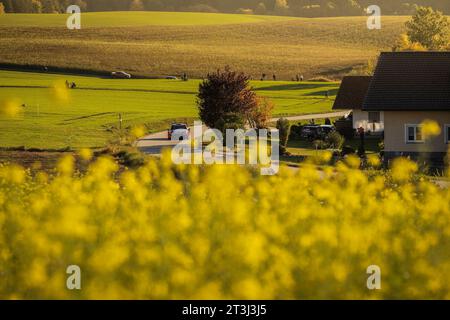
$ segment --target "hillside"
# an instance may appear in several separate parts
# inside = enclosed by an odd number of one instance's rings
[[[370,31],[366,27],[366,17],[316,18],[297,18],[217,14],[142,12],[124,12],[113,16],[109,13],[83,13],[82,30],[67,30],[64,23],[65,15],[21,15],[9,14],[0,16],[0,63],[29,64],[100,71],[123,69],[137,75],[155,76],[186,73],[191,77],[202,77],[208,72],[227,65],[246,72],[258,80],[263,72],[270,76],[275,73],[278,79],[289,80],[298,73],[308,78],[319,76],[337,78],[349,72],[353,67],[363,64],[382,50],[388,50],[402,29],[407,17],[383,17],[383,29]]]

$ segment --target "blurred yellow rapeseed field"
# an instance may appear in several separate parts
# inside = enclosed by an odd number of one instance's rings
[[[61,159],[54,177],[42,172],[32,175],[17,165],[0,166],[0,299],[58,298],[63,299],[295,299],[338,298],[350,299],[429,298],[450,298],[450,191],[414,175],[418,167],[404,159],[394,165],[392,174],[360,171],[354,158],[331,169],[320,172],[313,166],[306,165],[296,172],[283,168],[277,176],[261,176],[251,168],[236,166],[174,166],[167,155],[161,160],[150,160],[142,168],[120,172],[116,164],[108,158],[100,158],[93,162],[86,174],[74,173],[74,161],[69,157]],[[70,291],[66,287],[66,267],[78,264],[82,273],[81,290]],[[382,290],[368,290],[366,268],[377,264],[381,269]]]
[[[21,103],[19,99],[18,99],[12,98],[14,99],[8,99],[0,100],[0,117],[5,118],[18,116],[22,111]]]
[[[70,93],[67,85],[64,81],[60,80],[53,83],[52,87],[50,88],[51,90],[51,97],[61,104],[64,104],[70,101]]]

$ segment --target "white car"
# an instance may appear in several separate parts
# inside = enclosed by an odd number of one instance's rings
[[[171,140],[189,140],[190,138],[190,130],[186,124],[178,123],[174,124],[172,124],[170,129],[168,131],[168,139]]]
[[[131,79],[132,75],[123,71],[118,71],[116,72],[112,72],[111,75],[112,78],[121,79]]]

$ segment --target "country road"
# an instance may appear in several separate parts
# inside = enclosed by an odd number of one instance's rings
[[[160,155],[163,149],[172,147],[178,143],[178,141],[172,141],[168,140],[168,134],[166,130],[162,132],[154,133],[141,138],[138,140],[136,145],[141,152],[148,154],[157,156]],[[341,117],[347,115],[350,111],[344,111],[340,112],[336,112],[317,114],[312,114],[296,116],[286,117],[284,118],[292,121],[302,121],[306,120],[319,119]],[[275,122],[280,118],[273,118],[270,122]]]

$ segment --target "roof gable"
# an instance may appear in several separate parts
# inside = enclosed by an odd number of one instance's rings
[[[343,78],[337,95],[333,106],[333,110],[346,110],[350,109],[354,110],[358,109],[362,109],[363,103],[367,93],[372,77],[370,76],[348,76]]]
[[[435,111],[450,110],[450,52],[388,52],[381,54],[363,106],[363,110],[422,111]]]

